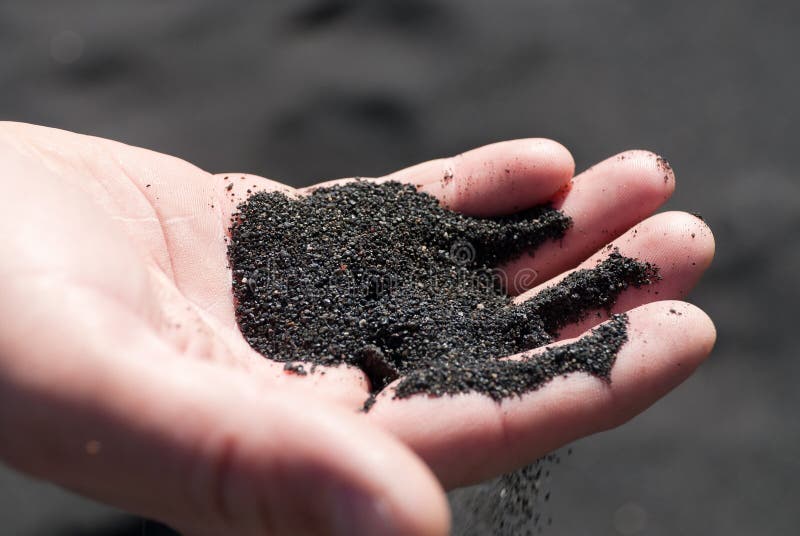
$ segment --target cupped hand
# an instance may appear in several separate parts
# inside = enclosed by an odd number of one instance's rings
[[[685,213],[651,214],[671,195],[675,179],[667,162],[646,151],[624,152],[573,178],[572,156],[556,142],[537,139],[497,143],[450,158],[423,163],[380,179],[407,181],[439,198],[448,208],[477,216],[502,215],[550,200],[574,220],[566,236],[502,268],[512,275],[519,270],[539,274],[533,284],[512,289],[522,300],[581,266],[593,265],[611,242],[624,254],[658,264],[663,279],[654,286],[624,292],[613,310],[630,313],[629,342],[621,349],[609,384],[580,373],[551,381],[539,390],[499,404],[479,394],[440,398],[393,399],[387,390],[368,413],[359,412],[370,386],[361,371],[339,366],[300,378],[250,349],[237,329],[225,243],[233,211],[252,192],[274,189],[301,196],[303,192],[251,174],[212,175],[179,159],[115,142],[31,125],[7,123],[0,125],[3,206],[0,219],[0,458],[15,468],[133,512],[159,519],[190,535],[446,534],[449,522],[443,489],[470,483],[514,469],[574,439],[624,422],[684,380],[710,352],[716,332],[704,312],[679,300],[694,285],[713,257],[713,236],[702,221]],[[560,344],[604,320],[594,317],[562,331]]]

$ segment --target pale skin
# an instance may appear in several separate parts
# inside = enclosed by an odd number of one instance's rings
[[[267,179],[246,174],[210,174],[182,160],[115,142],[32,125],[0,123],[3,209],[0,214],[0,459],[12,467],[130,511],[168,523],[189,536],[250,535],[361,534],[446,535],[450,522],[444,491],[510,471],[580,437],[623,424],[686,379],[708,355],[716,338],[712,322],[700,309],[681,301],[711,262],[715,242],[704,222],[680,211],[652,215],[671,194],[676,183],[672,171],[652,153],[633,150],[611,158],[574,177],[570,153],[556,142],[542,139],[513,140],[475,149],[457,156],[423,163],[384,177],[418,185],[453,210],[481,216],[507,213],[550,200],[575,220],[566,237],[504,267],[510,272],[531,268],[539,275],[527,287],[513,289],[522,300],[579,266],[593,266],[612,242],[624,254],[658,264],[664,279],[652,287],[624,292],[614,310],[630,314],[629,341],[621,350],[609,384],[582,373],[556,379],[539,390],[499,404],[479,394],[440,398],[414,397],[398,401],[386,390],[369,413],[358,412],[370,387],[360,370],[342,367],[300,378],[250,349],[237,329],[225,243],[232,212],[250,191],[281,190],[292,196],[305,193]],[[605,313],[563,330],[562,340],[577,336],[606,319]]]

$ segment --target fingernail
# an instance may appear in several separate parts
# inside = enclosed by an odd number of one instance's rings
[[[339,536],[373,536],[394,535],[398,533],[391,517],[389,505],[386,501],[373,495],[369,495],[362,491],[350,488],[340,490],[334,494],[332,519],[333,525],[333,533]]]

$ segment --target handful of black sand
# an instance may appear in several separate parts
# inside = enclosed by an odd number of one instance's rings
[[[421,394],[439,396],[478,391],[498,401],[534,390],[555,376],[581,370],[607,380],[619,348],[627,341],[627,316],[618,315],[578,341],[550,349],[534,357],[510,361],[502,358],[536,349],[554,340],[560,329],[600,309],[610,309],[624,288],[649,284],[658,277],[656,267],[613,252],[594,268],[576,272],[522,304],[515,305],[505,289],[510,283],[536,277],[534,272],[505,273],[502,263],[533,251],[546,240],[559,240],[571,224],[570,218],[545,205],[510,216],[489,219],[464,216],[441,207],[433,196],[417,192],[415,187],[394,182],[380,184],[358,181],[317,190],[296,200],[276,192],[255,194],[242,204],[232,226],[229,250],[239,327],[250,345],[269,359],[285,362],[287,370],[303,375],[319,366],[351,365],[366,372],[373,394],[364,405],[368,410],[376,394],[396,380],[394,397],[403,398]]]

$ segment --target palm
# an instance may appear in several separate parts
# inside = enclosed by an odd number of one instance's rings
[[[705,225],[685,214],[664,214],[639,223],[670,195],[672,174],[647,153],[629,153],[627,160],[609,160],[575,179],[569,192],[562,188],[571,174],[571,159],[556,144],[523,142],[491,146],[451,160],[429,162],[388,177],[421,185],[454,209],[480,215],[504,213],[553,198],[576,222],[561,244],[546,244],[534,258],[525,257],[507,269],[535,268],[541,284],[580,264],[612,239],[629,256],[642,257],[661,266],[664,277],[655,294],[639,291],[624,294],[616,308],[630,311],[632,338],[620,355],[610,388],[584,375],[555,380],[537,392],[499,404],[477,394],[441,399],[418,397],[400,401],[383,395],[370,413],[356,414],[368,393],[368,384],[360,370],[339,367],[301,378],[251,350],[237,329],[225,243],[232,211],[252,191],[290,188],[262,178],[238,174],[214,176],[175,158],[111,142],[28,126],[8,125],[0,134],[0,143],[20,177],[7,185],[3,233],[12,239],[0,256],[0,308],[23,312],[0,331],[0,342],[32,356],[65,355],[53,366],[67,381],[87,382],[82,370],[71,377],[67,360],[79,369],[126,368],[125,377],[96,380],[81,392],[126,391],[119,386],[169,375],[182,376],[193,388],[213,390],[205,380],[218,378],[267,397],[279,393],[312,411],[321,408],[350,413],[368,426],[391,432],[422,457],[446,486],[466,484],[517,467],[575,438],[620,423],[647,406],[688,375],[710,349],[714,330],[701,312],[681,302],[662,302],[685,295],[711,260],[713,241]],[[125,402],[143,413],[163,412],[166,427],[174,393],[153,391],[145,403],[130,394]],[[114,494],[96,483],[86,486],[70,473],[55,479],[104,498]],[[13,338],[37,325],[47,327],[48,335],[24,344]],[[452,173],[472,189],[460,189],[440,180],[443,173]],[[595,319],[562,334],[574,337],[601,319]],[[117,502],[141,504],[142,497],[121,497]],[[191,434],[212,435],[200,422]],[[677,307],[683,315],[666,314]],[[137,419],[136,410],[125,415]]]

